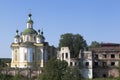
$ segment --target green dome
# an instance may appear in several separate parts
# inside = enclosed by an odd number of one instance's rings
[[[32,28],[29,28],[25,29],[22,33],[23,35],[30,34],[37,34],[37,32]]]
[[[17,35],[13,38],[19,38],[21,36]]]
[[[28,23],[33,23],[33,19],[32,21],[31,19],[26,22]]]
[[[36,37],[45,39],[43,35],[38,34]]]

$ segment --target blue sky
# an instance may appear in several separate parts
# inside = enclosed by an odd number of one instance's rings
[[[107,42],[120,43],[120,36],[119,38],[120,30],[120,1],[118,0],[13,0],[15,1],[9,0],[1,0],[0,3],[0,38],[1,36],[0,45],[0,50],[1,48],[0,54],[0,58],[9,57],[11,57],[11,50],[10,46],[13,41],[15,34],[16,29],[19,29],[20,32],[24,30],[26,27],[26,22],[28,18],[28,16],[27,16],[30,11],[31,8],[32,18],[34,22],[34,29],[38,30],[43,28],[44,34],[45,38],[46,36],[46,41],[49,42],[50,45],[58,46],[60,35],[66,33],[72,33],[76,34],[78,33],[82,35],[89,45],[92,42],[90,41]]]

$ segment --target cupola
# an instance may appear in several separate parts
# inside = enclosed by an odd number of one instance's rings
[[[16,34],[14,38],[14,43],[19,43],[20,41],[20,37],[18,33],[20,31],[16,30]]]
[[[38,35],[36,37],[36,43],[43,43],[45,39],[43,35],[43,33],[42,31],[40,35],[40,30],[38,30]]]

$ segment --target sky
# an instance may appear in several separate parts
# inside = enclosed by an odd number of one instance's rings
[[[34,29],[36,30],[40,29],[43,30],[46,41],[49,42],[50,45],[54,45],[56,47],[58,46],[60,37],[61,34],[68,33],[78,34],[82,35],[87,42],[87,43],[89,46],[92,41],[95,41],[107,43],[120,43],[120,0],[13,0],[0,0],[0,38],[0,58],[11,58],[11,48],[10,46],[12,42],[13,44],[15,33],[16,35],[16,29],[18,29],[20,33],[21,32],[25,29],[26,29],[26,22],[28,19],[28,15],[30,12],[30,10],[32,14],[32,18],[34,22]]]

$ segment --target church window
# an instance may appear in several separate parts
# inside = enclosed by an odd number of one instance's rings
[[[38,61],[40,61],[40,50],[38,48]]]
[[[29,41],[29,36],[27,36],[27,41]]]
[[[17,40],[16,38],[16,42],[19,42]]]
[[[33,56],[33,62],[34,60],[34,56],[35,58],[34,52],[33,54],[32,58]]]
[[[66,53],[66,58],[68,58],[68,53]]]
[[[24,56],[24,60],[27,60],[27,53],[25,53]]]
[[[35,42],[36,38],[34,35],[34,40]]]
[[[15,53],[15,61],[17,61],[17,53]]]
[[[30,35],[30,41],[32,41],[32,35]]]
[[[17,50],[15,50],[15,61],[17,61]]]
[[[85,65],[88,66],[89,66],[89,62],[86,62]]]
[[[62,58],[64,61],[64,53],[62,53]]]

